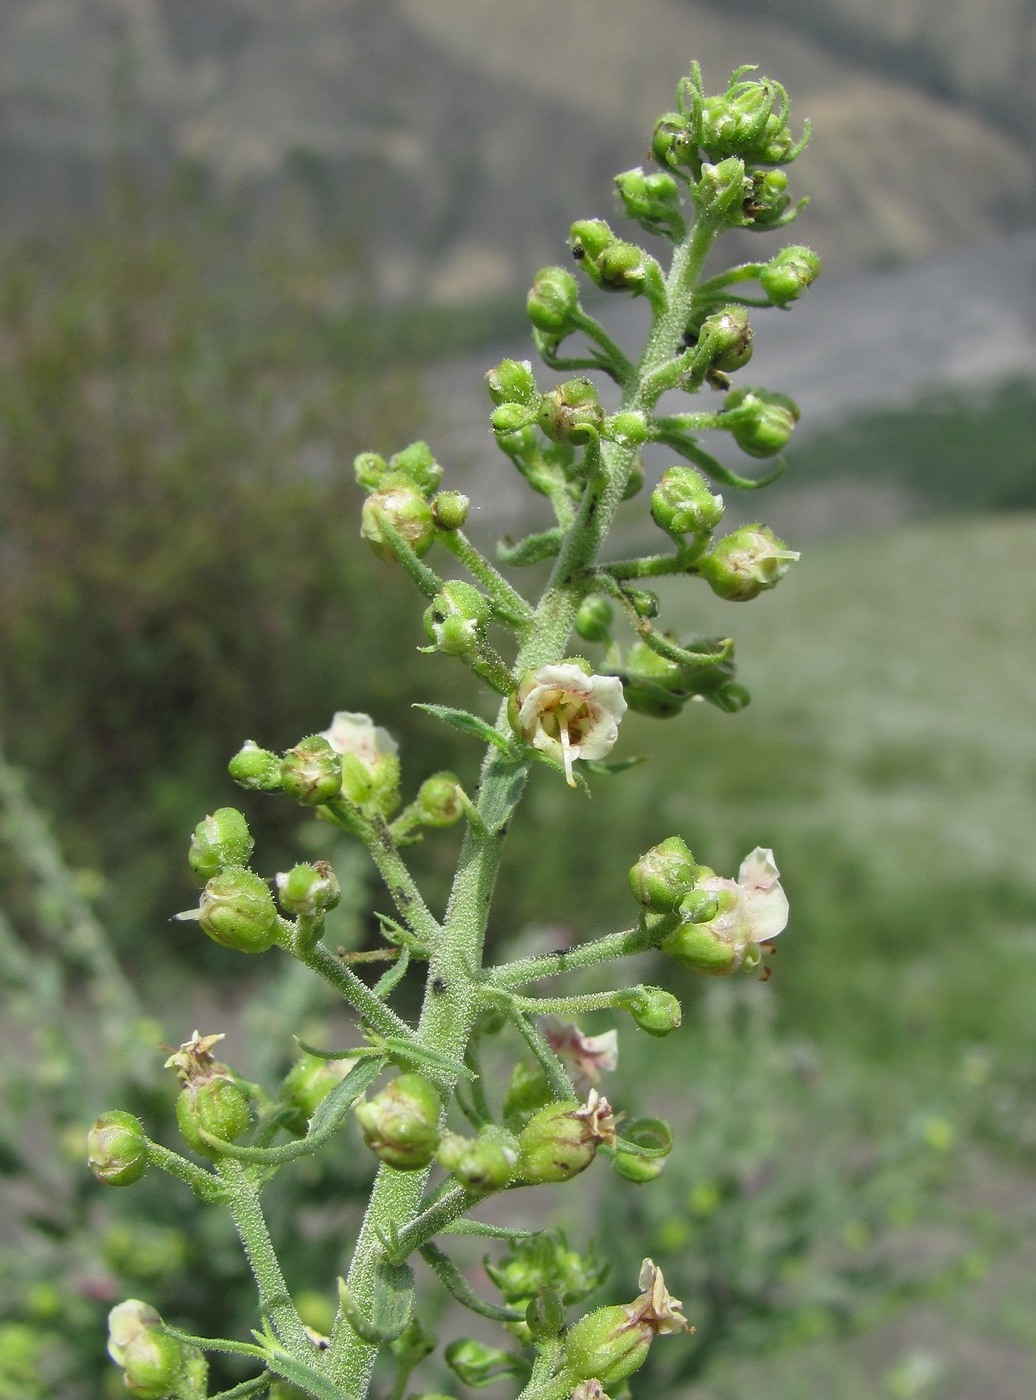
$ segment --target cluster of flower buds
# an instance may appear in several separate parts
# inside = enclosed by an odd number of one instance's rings
[[[123,1371],[125,1385],[130,1394],[145,1400],[163,1400],[174,1395],[180,1400],[199,1400],[206,1395],[207,1365],[201,1352],[195,1347],[181,1341],[167,1332],[158,1311],[138,1299],[129,1299],[112,1308],[108,1320],[108,1353]]]
[[[437,1146],[436,1157],[442,1167],[470,1192],[487,1193],[503,1189],[511,1181],[518,1158],[518,1144],[514,1136],[504,1129],[491,1126],[482,1131],[477,1138],[469,1138],[453,1133],[445,1133]]]
[[[691,559],[704,548],[723,516],[724,506],[722,497],[712,491],[704,475],[692,466],[676,465],[666,470],[652,493],[650,509],[653,521],[680,546],[682,552]]]
[[[484,1259],[486,1273],[500,1291],[505,1302],[512,1307],[525,1308],[541,1293],[549,1291],[557,1295],[565,1306],[579,1303],[598,1288],[607,1274],[608,1265],[597,1261],[592,1250],[584,1255],[570,1248],[562,1230],[550,1229],[517,1240],[497,1263]]]
[[[643,295],[655,306],[663,305],[665,296],[664,280],[659,264],[639,246],[620,239],[603,219],[577,220],[570,228],[570,242],[574,257],[591,282],[602,290],[628,293],[634,296]]]
[[[191,1038],[169,1057],[165,1066],[175,1069],[182,1086],[176,1101],[177,1122],[184,1140],[198,1154],[209,1157],[218,1156],[218,1147],[208,1141],[205,1135],[227,1142],[233,1142],[245,1133],[252,1121],[249,1096],[227,1066],[217,1061],[212,1053],[213,1046],[223,1039],[223,1034],[200,1035],[196,1030]]]
[[[665,236],[675,241],[683,236],[685,229],[678,183],[670,173],[665,171],[647,173],[639,167],[624,172],[615,177],[616,190],[626,216],[635,221],[649,233]]]
[[[699,866],[693,887],[682,895],[675,909],[679,922],[665,934],[660,944],[662,951],[693,972],[722,977],[741,969],[766,977],[769,973],[762,964],[762,954],[787,925],[789,906],[771,850],[756,848],[742,861],[736,881],[716,875],[709,867]]]
[[[460,529],[466,520],[469,501],[458,492],[437,492],[444,471],[426,443],[419,440],[386,460],[374,452],[361,453],[354,461],[356,480],[368,493],[362,512],[361,533],[378,556],[389,560],[396,557],[399,542],[419,557],[427,553],[434,541],[438,530]]]

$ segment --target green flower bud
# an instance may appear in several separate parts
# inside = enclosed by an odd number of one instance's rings
[[[484,1386],[501,1377],[515,1373],[517,1358],[509,1353],[471,1339],[460,1339],[449,1344],[444,1351],[444,1359],[464,1385],[475,1387]]]
[[[651,497],[651,515],[656,524],[666,533],[677,540],[686,535],[704,536],[709,534],[721,520],[724,508],[722,497],[713,493],[703,474],[693,467],[678,465],[665,470]]]
[[[606,1387],[621,1382],[643,1365],[655,1336],[687,1330],[686,1320],[680,1311],[681,1303],[668,1294],[660,1270],[646,1259],[640,1274],[640,1286],[644,1291],[630,1304],[599,1308],[576,1322],[566,1337],[563,1373],[574,1381],[588,1381],[594,1378]]]
[[[602,435],[624,447],[638,447],[648,439],[648,428],[645,416],[641,411],[623,411],[606,418],[604,425]]]
[[[484,1265],[486,1271],[509,1305],[520,1307],[532,1300],[541,1289],[554,1289],[566,1305],[581,1301],[598,1287],[608,1272],[608,1264],[598,1265],[592,1254],[584,1256],[569,1248],[563,1233],[556,1230],[546,1230],[515,1242],[508,1253],[496,1265],[486,1258]]]
[[[702,165],[701,178],[692,190],[695,203],[702,213],[714,219],[726,216],[729,220],[734,210],[739,218],[742,207],[751,190],[751,181],[746,176],[744,161],[730,157],[715,164],[706,163]]]
[[[775,165],[790,162],[803,150],[809,139],[809,126],[807,122],[802,139],[796,142],[787,123],[790,102],[782,85],[768,78],[742,81],[743,75],[754,70],[750,64],[734,71],[724,95],[704,98],[699,107],[697,137],[700,148],[713,160],[736,155],[753,165]]]
[[[707,923],[714,919],[719,911],[719,900],[716,893],[708,889],[695,888],[688,891],[679,901],[678,910],[681,921],[687,923]],[[714,872],[708,867],[701,865],[698,869],[698,878],[704,879],[714,877]]]
[[[537,420],[542,431],[554,442],[580,446],[594,440],[599,436],[604,420],[604,414],[595,386],[587,379],[575,378],[563,382],[542,398]]]
[[[658,987],[644,986],[638,989],[623,1005],[638,1026],[651,1035],[660,1038],[669,1034],[681,1025],[682,1013],[680,1003],[674,995]]]
[[[708,921],[700,923],[694,922],[681,923],[678,928],[664,939],[661,945],[662,950],[688,969],[701,974],[720,976],[735,971],[739,964],[736,950],[718,936]]]
[[[319,806],[340,795],[342,784],[342,760],[324,735],[316,734],[304,738],[284,755],[281,772],[281,785],[285,793],[304,805]]]
[[[245,817],[236,808],[224,807],[203,819],[194,830],[187,859],[191,868],[200,879],[207,880],[229,865],[245,865],[255,847]]]
[[[587,264],[588,271],[595,266],[596,276],[592,278],[602,289],[616,291],[640,291],[646,279],[649,262],[643,249],[632,243],[616,240],[602,252],[596,264]]]
[[[360,1103],[355,1110],[367,1144],[383,1162],[400,1171],[424,1169],[432,1161],[440,1139],[439,1120],[442,1109],[442,1101],[438,1091],[431,1081],[418,1074],[406,1073],[400,1075],[374,1098]]]
[[[584,598],[579,607],[574,624],[576,633],[584,640],[595,642],[605,642],[609,640],[614,615],[612,606],[603,598],[599,596]]]
[[[705,319],[702,323],[699,335],[699,345],[708,347],[710,355],[710,367],[724,373],[733,372],[743,367],[751,359],[753,335],[746,310],[739,306],[729,306]]]
[[[398,807],[400,770],[397,744],[386,730],[375,725],[367,714],[342,711],[336,711],[330,726],[321,735],[341,757],[342,793],[352,803],[387,817]]]
[[[552,338],[561,339],[574,329],[579,309],[577,283],[570,273],[561,267],[551,266],[537,271],[527,298],[527,313],[534,327]]]
[[[490,425],[495,435],[502,441],[529,428],[537,421],[539,400],[537,400],[537,405],[533,407],[511,402],[501,404],[494,409],[490,416]]]
[[[680,837],[672,836],[652,848],[639,859],[629,872],[630,886],[635,899],[651,912],[661,914],[671,913],[687,891],[693,888],[698,874],[698,867],[689,848]]]
[[[417,441],[393,455],[389,460],[388,466],[390,473],[399,474],[414,484],[425,497],[429,497],[437,490],[443,474],[443,469],[435,459],[428,444],[423,441]]]
[[[658,595],[653,591],[629,585],[626,585],[623,590],[626,597],[639,617],[649,619],[657,617],[660,611],[660,601]]]
[[[328,1060],[305,1052],[290,1069],[281,1084],[280,1101],[293,1110],[293,1115],[284,1123],[288,1130],[298,1136],[304,1135],[309,1122],[319,1105],[352,1068],[356,1061],[349,1059]]]
[[[492,402],[498,406],[508,402],[515,402],[530,406],[538,405],[541,396],[530,361],[518,361],[511,359],[505,359],[485,374],[487,388]]]
[[[474,1139],[451,1133],[444,1134],[436,1152],[437,1161],[468,1190],[488,1193],[503,1189],[509,1182],[514,1171],[518,1153],[511,1134],[503,1135],[498,1128],[495,1133],[487,1132]]]
[[[120,1186],[132,1184],[143,1176],[149,1164],[147,1139],[141,1121],[130,1113],[120,1110],[112,1110],[101,1115],[87,1133],[88,1166],[98,1180],[109,1185]]]
[[[550,1339],[558,1336],[565,1327],[565,1311],[562,1299],[557,1289],[548,1287],[541,1287],[527,1306],[525,1321],[531,1335],[537,1341]]]
[[[747,222],[759,228],[765,228],[780,222],[792,199],[787,192],[789,184],[788,176],[781,170],[756,171],[750,174],[748,192],[743,202],[742,213]]]
[[[740,448],[749,455],[762,458],[776,455],[787,445],[799,416],[799,408],[789,396],[758,389],[741,388],[730,392],[724,400],[724,408],[730,415],[729,430]]]
[[[337,906],[341,897],[341,888],[332,868],[327,861],[318,861],[312,864],[306,863],[297,865],[287,872],[277,873],[276,880],[279,902],[284,912],[290,915],[314,916]]]
[[[539,1062],[531,1059],[522,1059],[515,1064],[503,1103],[503,1116],[510,1125],[527,1117],[548,1103],[552,1097],[549,1082]]]
[[[228,772],[234,782],[246,789],[266,792],[279,790],[281,783],[281,756],[261,748],[252,741],[247,741],[242,748],[229,762]]]
[[[208,881],[202,893],[198,913],[198,920],[203,931],[221,946],[245,953],[263,953],[275,942],[279,927],[275,903],[266,882],[255,873],[242,867],[230,866]]]
[[[248,1129],[251,1119],[248,1097],[235,1080],[224,1074],[215,1074],[211,1076],[189,1081],[181,1091],[176,1101],[176,1115],[181,1134],[189,1146],[200,1155],[214,1157],[219,1155],[218,1149],[209,1145],[201,1136],[202,1131],[227,1142],[233,1142]]]
[[[442,529],[452,531],[461,529],[466,522],[471,500],[460,492],[451,491],[438,493],[431,502],[436,524]]]
[[[386,478],[379,489],[367,498],[362,509],[361,537],[367,540],[376,554],[383,559],[392,560],[395,555],[381,527],[379,516],[385,517],[405,543],[420,557],[427,553],[435,538],[435,520],[431,506],[422,491],[404,474],[393,474]]]
[[[354,460],[354,470],[357,483],[369,492],[377,490],[384,479],[388,475],[390,470],[386,461],[382,456],[373,452],[365,452],[358,455]]]
[[[670,235],[678,234],[684,228],[678,183],[667,171],[648,174],[638,167],[615,176],[615,184],[626,215],[635,220],[649,232]]]
[[[612,244],[619,241],[607,223],[603,219],[578,220],[570,226],[570,242],[575,259],[581,262],[588,260],[595,263],[604,251]]]
[[[464,816],[464,806],[461,800],[461,788],[459,780],[453,773],[442,771],[432,775],[420,785],[414,804],[420,824],[437,828],[446,828],[454,825]]]
[[[708,554],[702,556],[696,561],[695,568],[717,595],[731,601],[749,601],[763,591],[774,587],[785,574],[791,562],[798,560],[799,553],[788,549],[765,524],[744,525],[714,544]]]
[[[697,159],[697,148],[685,117],[679,113],[666,113],[657,122],[653,133],[651,147],[652,155],[660,165],[671,168],[693,166]]]
[[[821,270],[821,259],[812,249],[799,245],[791,245],[783,249],[757,273],[757,280],[774,305],[783,306],[798,298],[815,281]]]
[[[516,1176],[530,1184],[553,1183],[568,1180],[585,1170],[594,1159],[600,1143],[615,1144],[615,1120],[607,1100],[591,1089],[587,1104],[582,1106],[573,1101],[552,1103],[537,1112],[521,1132],[518,1139],[519,1155]]]
[[[448,655],[467,657],[477,656],[485,644],[485,628],[493,612],[489,599],[474,586],[461,580],[449,580],[433,599],[423,618],[425,630],[436,649]]]
[[[645,1184],[658,1179],[665,1167],[665,1160],[660,1158],[646,1158],[637,1154],[619,1151],[612,1159],[612,1166],[621,1177],[636,1184]]]
[[[205,1373],[205,1363],[199,1351],[164,1333],[161,1317],[154,1309],[138,1300],[130,1299],[116,1306],[109,1315],[109,1354],[124,1371],[124,1382],[130,1393],[144,1400],[164,1400],[174,1394],[179,1394],[182,1386],[196,1379],[202,1383]],[[196,1393],[203,1393],[199,1384],[194,1388]]]

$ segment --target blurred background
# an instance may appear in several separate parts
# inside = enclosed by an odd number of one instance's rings
[[[664,1048],[626,1031],[614,1098],[672,1119],[687,1147],[654,1185],[611,1187],[592,1222],[556,1214],[575,1242],[616,1211],[614,1297],[651,1251],[699,1326],[696,1342],[658,1357],[650,1393],[733,1400],[764,1384],[770,1396],[1030,1399],[1036,1377],[1032,1179],[1036,1146],[1036,867],[1032,861],[1036,596],[1036,237],[1031,135],[1036,117],[1036,23],[1029,0],[385,0],[7,0],[0,14],[0,952],[6,999],[0,1128],[0,1400],[121,1394],[103,1357],[103,1314],[126,1294],[146,1297],[184,1327],[245,1335],[253,1301],[229,1228],[170,1188],[104,1193],[81,1169],[84,1126],[105,1107],[131,1107],[173,1145],[163,1051],[200,1028],[232,1029],[226,1054],[245,1076],[274,1084],[291,1060],[291,1032],[347,1036],[322,993],[277,965],[244,966],[168,919],[197,898],[184,858],[190,829],[219,804],[246,807],[264,870],[330,853],[348,891],[335,936],[356,948],[371,937],[377,894],[355,850],[329,848],[287,804],[244,799],[225,778],[225,761],[247,737],[276,749],[326,725],[334,708],[369,711],[401,739],[407,793],[436,767],[475,779],[474,747],[410,709],[413,698],[471,705],[465,672],[443,657],[421,657],[420,601],[359,543],[352,456],[427,438],[453,486],[473,495],[472,532],[481,545],[540,520],[489,439],[482,373],[504,354],[528,356],[523,295],[537,266],[562,260],[572,219],[612,215],[611,176],[644,160],[651,127],[694,57],[714,92],[745,62],[782,81],[816,137],[792,170],[793,190],[813,200],[790,236],[823,254],[825,275],[790,314],[759,314],[750,382],[795,395],[804,413],[782,482],[737,511],[772,523],[804,557],[776,592],[735,613],[697,588],[666,593],[664,618],[694,632],[733,633],[753,706],[735,717],[697,707],[662,725],[629,719],[621,751],[649,761],[585,801],[538,773],[503,875],[495,940],[591,937],[631,921],[624,871],[645,848],[676,830],[725,873],[755,844],[775,847],[794,915],[768,987],[686,986],[686,1028]],[[345,1142],[335,1160],[303,1167],[273,1190],[290,1283],[332,1279],[368,1177],[367,1162]],[[448,832],[414,849],[433,904],[444,899],[456,842]],[[630,346],[644,327],[639,309],[610,302],[599,311]],[[644,496],[624,507],[626,543],[653,547]],[[782,239],[743,236],[722,250],[726,262],[774,253]]]

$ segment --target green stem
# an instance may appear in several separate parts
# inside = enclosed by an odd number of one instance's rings
[[[486,973],[486,981],[495,987],[506,990],[519,988],[539,980],[571,971],[592,967],[613,959],[642,953],[653,947],[657,941],[653,934],[638,928],[617,932],[575,947],[490,968]]]
[[[413,1039],[413,1030],[399,1017],[348,967],[337,958],[321,943],[311,948],[295,950],[295,956],[337,990],[359,1013],[365,1025],[385,1037]]]
[[[257,1193],[245,1168],[239,1163],[224,1158],[216,1169],[226,1185],[229,1209],[258,1287],[261,1311],[282,1344],[292,1355],[308,1359],[313,1350],[286,1285],[266,1224]]]
[[[495,608],[501,619],[519,628],[527,626],[533,615],[528,603],[467,538],[460,530],[443,533],[440,537],[443,543],[450,551],[486,589]]]

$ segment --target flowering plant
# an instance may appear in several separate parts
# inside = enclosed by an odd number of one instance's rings
[[[667,1124],[616,1110],[596,1085],[616,1062],[616,1032],[588,1037],[570,1017],[612,1008],[654,1037],[677,1030],[682,1008],[670,989],[641,984],[551,996],[540,983],[649,952],[711,976],[761,970],[762,953],[785,926],[789,909],[770,850],[754,850],[733,881],[699,863],[678,834],[666,837],[634,863],[629,879],[638,913],[632,926],[551,954],[486,965],[485,942],[495,875],[534,763],[545,762],[577,790],[626,766],[612,760],[628,709],[667,719],[695,699],[734,713],[746,703],[729,638],[679,638],[658,625],[659,599],[645,585],[663,576],[703,579],[720,597],[743,602],[774,586],[797,556],[760,523],[716,537],[725,506],[714,485],[751,491],[775,479],[799,410],[784,395],[729,385],[752,357],[748,307],[788,306],[819,273],[816,255],[799,246],[707,276],[706,262],[723,232],[782,228],[796,216],[783,169],[806,144],[791,133],[784,88],[738,69],[723,94],[707,97],[696,65],[652,135],[653,170],[630,169],[615,180],[622,214],[671,246],[668,266],[597,218],[573,224],[569,245],[578,270],[600,291],[645,298],[652,322],[643,353],[632,360],[581,302],[576,277],[560,265],[537,272],[526,304],[539,357],[562,381],[541,389],[529,361],[504,360],[487,374],[493,435],[505,457],[550,507],[554,522],[488,557],[466,536],[467,497],[440,487],[444,471],[425,443],[356,458],[356,478],[366,492],[360,532],[378,556],[402,567],[426,601],[427,648],[458,659],[497,700],[496,718],[432,703],[419,708],[485,746],[478,787],[469,793],[453,773],[431,773],[404,806],[398,745],[370,717],[344,712],[279,756],[250,740],[230,762],[230,776],[250,794],[280,793],[363,845],[395,906],[379,919],[385,973],[372,983],[325,941],[327,915],[342,893],[328,861],[299,864],[268,879],[252,868],[253,841],[243,812],[222,807],[197,825],[188,859],[203,888],[197,907],[181,914],[226,950],[258,954],[278,949],[333,987],[356,1014],[354,1045],[307,1052],[279,1087],[252,1084],[212,1054],[222,1034],[195,1032],[167,1062],[181,1081],[176,1116],[189,1156],[150,1140],[140,1119],[116,1109],[90,1131],[90,1167],[109,1186],[129,1185],[157,1168],[230,1213],[258,1288],[259,1323],[251,1339],[199,1337],[171,1327],[145,1302],[129,1299],[112,1312],[110,1351],[133,1395],[198,1400],[209,1393],[204,1355],[218,1351],[250,1359],[254,1374],[220,1395],[285,1394],[357,1400],[369,1393],[379,1353],[396,1367],[389,1400],[402,1400],[417,1366],[435,1350],[409,1261],[419,1255],[458,1304],[508,1327],[509,1350],[461,1337],[446,1345],[442,1360],[465,1386],[512,1376],[523,1400],[601,1399],[641,1367],[656,1336],[685,1332],[690,1325],[655,1264],[645,1259],[634,1300],[566,1318],[602,1279],[592,1261],[535,1232],[469,1218],[471,1210],[501,1192],[571,1180],[605,1157],[627,1183],[656,1179],[673,1142]],[[362,1228],[344,1252],[335,1311],[324,1330],[313,1330],[283,1275],[263,1214],[262,1187],[344,1131],[353,1119],[378,1166]],[[644,486],[649,446],[675,456],[650,494],[650,516],[667,540],[664,552],[612,559],[604,548],[619,507]],[[403,853],[428,831],[461,823],[466,830],[446,909],[432,910]],[[505,1301],[485,1300],[449,1258],[449,1239],[467,1233],[506,1240],[513,1254],[487,1270]],[[483,1041],[508,1032],[523,1049],[498,1103],[486,1081]],[[735,473],[700,445],[703,432],[727,433],[749,457],[777,459],[763,477]],[[393,993],[415,968],[424,968],[424,999],[415,1025],[392,1006]],[[501,569],[549,562],[546,587],[531,603]],[[665,407],[707,387],[724,395],[719,410]],[[446,553],[470,576],[446,577],[425,561]],[[611,380],[619,399],[609,412],[591,374]],[[602,651],[596,663],[571,654],[572,636]]]

